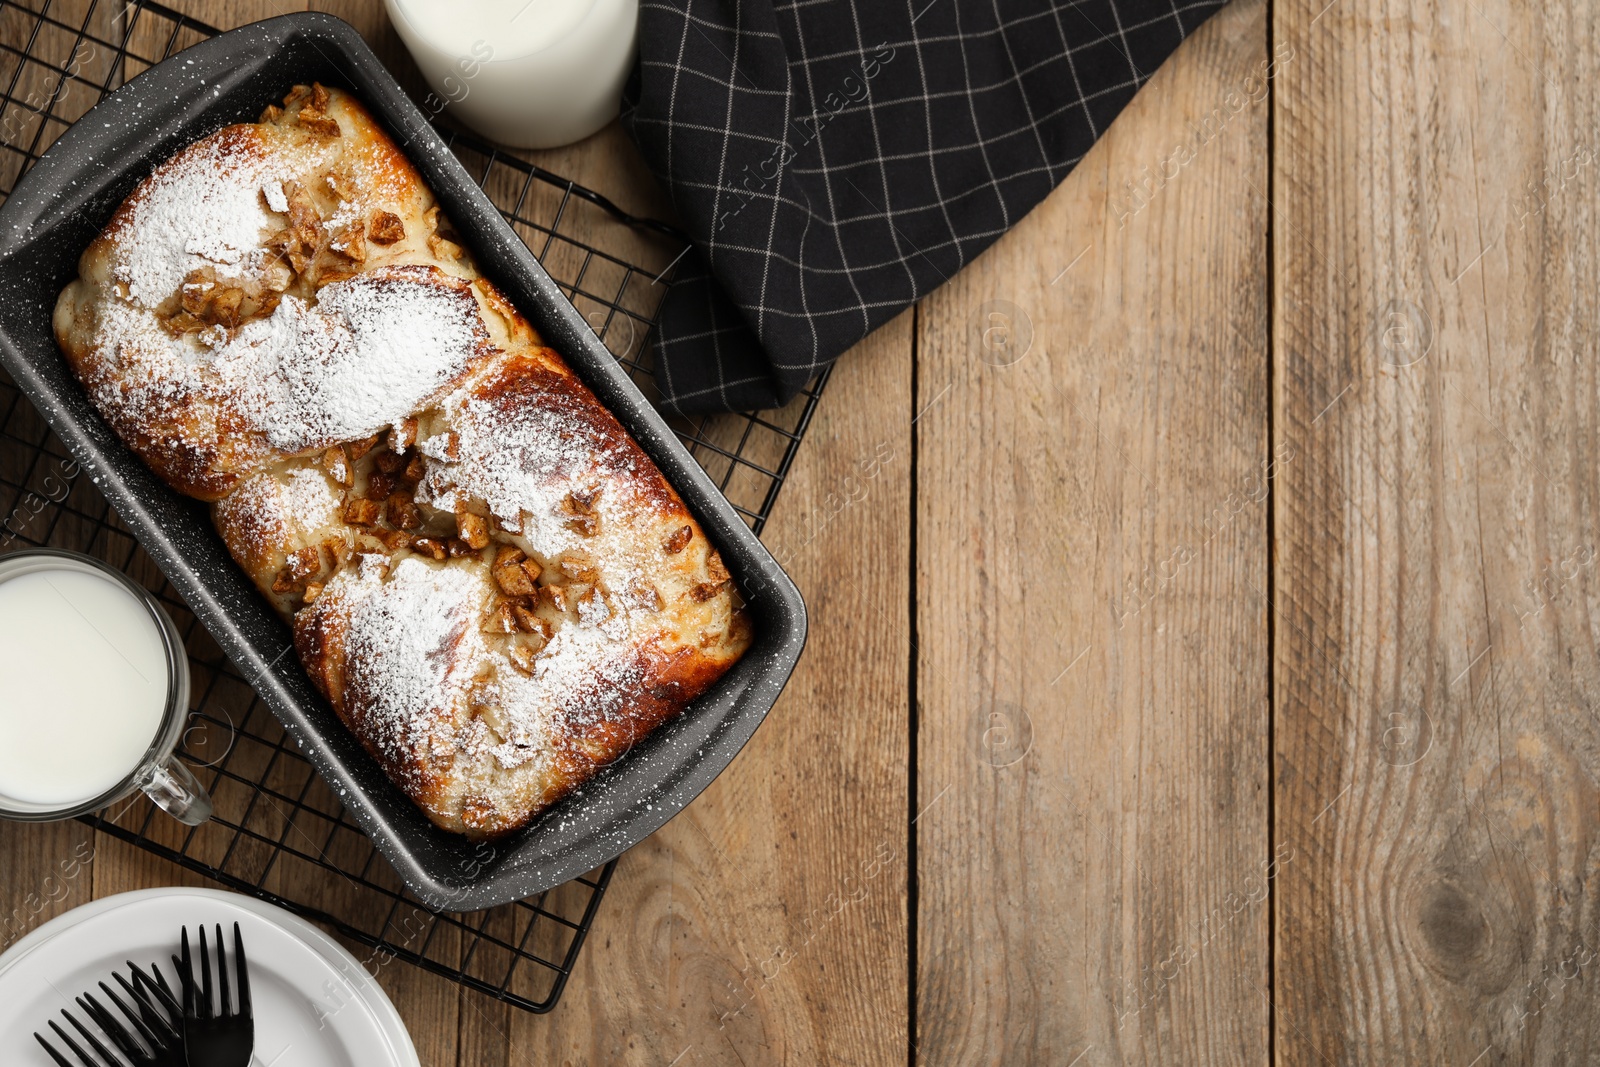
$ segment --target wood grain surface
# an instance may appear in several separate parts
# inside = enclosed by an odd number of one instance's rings
[[[1265,4],[1244,0],[1225,9],[1184,45],[1055,194],[987,253],[922,303],[918,341],[917,513],[918,881],[918,1039],[925,1064],[1261,1063],[1267,1055],[1267,912],[1260,870],[1267,857],[1267,516],[1259,463],[1268,450],[1266,202],[1266,103],[1248,101],[1204,144],[1191,131],[1241,87],[1266,56]],[[1177,175],[1133,200],[1127,184],[1163,171]],[[1182,168],[1161,164],[1186,142],[1194,151]]]
[[[1599,1062],[1596,728],[1600,422],[1595,348],[1600,112],[1595,10],[1574,0],[1232,2],[1170,59],[1061,188],[970,267],[842,360],[764,535],[807,597],[812,639],[788,690],[744,753],[689,809],[623,858],[560,1007],[529,1016],[400,962],[378,968],[428,1067],[771,1065],[1572,1064]],[[0,825],[0,942],[97,895],[204,880],[79,825]],[[523,156],[604,192],[630,211],[667,217],[671,206],[616,125],[576,146]],[[169,0],[222,28],[310,7],[350,20],[409,88],[426,91],[376,0]],[[275,890],[336,899],[341,887],[305,864],[273,873]],[[17,17],[0,9],[0,42],[19,48]]]
[[[1596,647],[1596,237],[1596,10],[1586,3],[1519,5],[1480,0],[1461,6],[1340,0],[1329,6],[1280,5],[1274,33],[1304,57],[1285,67],[1276,100],[1275,434],[1298,453],[1277,481],[1277,840],[1298,853],[1277,886],[1277,1043],[1282,1063],[1578,1064],[1600,1059],[1593,966],[1600,929],[1596,899],[1596,697],[1600,692]]]

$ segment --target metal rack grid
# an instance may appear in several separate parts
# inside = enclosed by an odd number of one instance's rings
[[[44,545],[87,552],[120,567],[156,593],[184,634],[193,673],[192,715],[182,750],[213,793],[217,815],[203,827],[187,828],[160,817],[143,797],[83,820],[106,834],[320,923],[371,951],[364,962],[373,971],[398,958],[531,1012],[547,1012],[558,1002],[612,874],[615,862],[533,898],[475,913],[433,913],[412,897],[306,761],[288,744],[284,731],[160,573],[14,384],[0,373],[0,551]],[[647,395],[653,395],[648,339],[684,240],[670,225],[627,215],[598,193],[462,135],[444,131],[449,145]],[[0,0],[0,197],[8,195],[20,176],[67,127],[102,96],[151,65],[217,31],[162,5],[134,0]],[[670,420],[683,441],[757,534],[767,520],[821,394],[825,375],[781,411]]]

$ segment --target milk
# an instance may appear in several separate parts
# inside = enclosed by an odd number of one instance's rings
[[[93,570],[68,565],[29,570],[0,580],[0,806],[23,812],[63,809],[95,799],[115,787],[140,766],[162,726],[169,689],[168,659],[159,624],[130,590]]]
[[[452,56],[470,55],[479,41],[492,45],[494,61],[521,59],[567,36],[596,5],[596,0],[400,0],[398,5],[410,25],[438,52]]]
[[[430,118],[445,109],[492,140],[522,148],[554,147],[582,139],[607,124],[618,113],[621,91],[634,63],[639,0],[385,0],[392,23],[434,91],[422,104]]]

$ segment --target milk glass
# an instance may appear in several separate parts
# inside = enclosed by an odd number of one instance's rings
[[[174,623],[153,596],[115,569],[89,556],[50,549],[35,549],[0,555],[0,595],[11,612],[38,596],[39,602],[24,618],[41,618],[39,633],[11,630],[7,677],[0,680],[0,701],[15,701],[0,718],[10,720],[6,773],[0,775],[0,818],[24,821],[57,821],[108,807],[141,791],[181,823],[198,826],[212,816],[210,796],[175,753],[187,719],[190,684],[187,656]],[[92,671],[135,671],[139,682],[164,690],[164,702],[145,742],[143,725],[127,706],[118,707],[115,695],[78,708],[67,687],[86,685]],[[46,621],[53,617],[72,622],[66,647],[55,646]],[[132,720],[132,743],[95,744]],[[20,656],[15,646],[19,635],[37,639],[42,655]],[[55,769],[26,783],[21,774],[30,759]],[[30,751],[29,746],[51,743],[51,752]],[[75,777],[91,784],[74,794]],[[59,719],[72,708],[74,721]]]
[[[433,90],[421,105],[431,119],[444,109],[493,141],[519,148],[548,148],[576,142],[600,129],[618,114],[622,89],[635,59],[639,0],[384,0],[391,22]]]

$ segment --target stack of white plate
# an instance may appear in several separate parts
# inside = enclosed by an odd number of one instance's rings
[[[256,1028],[254,1067],[421,1067],[417,1053],[392,1002],[358,960],[320,929],[281,909],[242,895],[197,888],[162,888],[119,894],[79,907],[41,926],[0,956],[0,1064],[54,1067],[32,1036],[54,1019],[72,1032],[59,1014],[64,1007],[86,1022],[72,999],[104,982],[118,989],[111,976],[130,960],[146,968],[155,962],[176,990],[178,980],[169,957],[177,953],[180,930],[188,924],[195,953],[197,926],[222,924],[231,956],[233,923],[240,924],[248,959]]]

